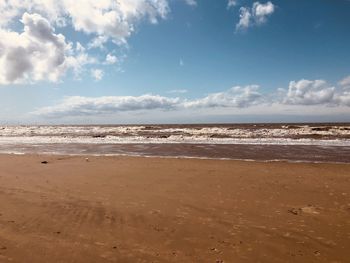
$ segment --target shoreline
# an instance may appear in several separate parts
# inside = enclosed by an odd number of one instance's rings
[[[288,145],[231,145],[195,144],[110,144],[57,144],[9,145],[6,144],[1,147],[0,152],[5,153],[11,153],[38,154],[43,153],[57,155],[85,155],[108,156],[132,156],[180,158],[216,159],[239,160],[278,161],[280,160],[294,162],[309,162],[340,163],[350,163],[350,147],[342,146],[326,147],[322,146]]]
[[[58,262],[233,262],[304,262],[345,262],[349,258],[348,245],[350,241],[350,195],[348,191],[350,184],[350,166],[346,164],[272,162],[195,159],[111,156],[24,155],[0,155],[0,258],[1,262]]]
[[[85,154],[77,153],[79,154],[54,153],[0,153],[0,157],[2,156],[6,157],[17,156],[46,156],[51,157],[49,156],[66,157],[77,157],[86,158],[91,157],[102,158],[106,157],[107,158],[111,157],[112,158],[138,158],[163,159],[186,160],[196,160],[221,161],[244,162],[271,163],[309,164],[329,164],[350,165],[350,161],[348,162],[323,161],[299,160],[277,159],[270,160],[258,159],[244,159],[222,158],[211,157],[189,156],[174,156],[150,155],[134,154],[136,155],[128,154],[93,154],[89,153]]]

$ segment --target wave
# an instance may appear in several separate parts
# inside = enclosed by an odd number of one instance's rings
[[[308,139],[304,138],[300,139],[286,138],[214,138],[206,136],[191,136],[173,135],[166,138],[154,138],[139,136],[123,136],[125,137],[117,136],[96,137],[84,136],[79,137],[61,136],[6,136],[0,137],[0,145],[26,144],[245,144],[252,145],[250,144],[259,145],[307,145],[330,146],[350,146],[350,139]]]

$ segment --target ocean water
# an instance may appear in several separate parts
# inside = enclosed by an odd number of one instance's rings
[[[350,124],[209,124],[207,125],[133,125],[59,126],[0,126],[0,153],[10,153],[21,154],[32,153],[55,154],[108,155],[152,156],[175,157],[184,157],[230,159],[259,160],[269,161],[277,160],[323,162],[341,162],[350,163]]]

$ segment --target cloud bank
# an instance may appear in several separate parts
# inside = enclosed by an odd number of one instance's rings
[[[346,77],[337,83],[343,88],[346,89],[350,89],[350,76],[348,76]]]
[[[184,106],[188,108],[205,108],[226,107],[231,107],[242,108],[257,104],[263,101],[263,97],[259,90],[259,86],[255,85],[251,85],[243,87],[236,86],[226,91],[217,93],[213,93],[203,98],[185,102]]]
[[[216,93],[211,93],[204,97],[196,99],[184,99],[168,97],[157,95],[127,96],[91,97],[84,97],[76,96],[64,98],[59,104],[52,106],[46,107],[36,110],[33,114],[45,117],[88,116],[109,115],[117,114],[123,112],[158,110],[163,111],[194,111],[199,110],[208,112],[219,109],[223,109],[227,112],[238,110],[244,110],[255,109],[249,113],[261,114],[260,109],[271,110],[276,113],[293,110],[294,111],[306,110],[310,107],[318,113],[317,108],[327,109],[327,107],[334,109],[338,107],[345,108],[350,107],[350,91],[342,89],[341,87],[333,87],[323,80],[309,80],[303,79],[298,81],[291,81],[288,87],[277,92],[263,93],[258,85],[239,86],[235,86],[225,91]]]
[[[288,91],[285,100],[284,98],[284,103],[288,104],[301,105],[306,105],[327,104],[332,103],[334,98],[335,92],[335,87],[330,87],[325,80],[314,80],[312,81],[303,79],[298,81],[291,81],[289,85]]]
[[[156,109],[169,110],[177,107],[180,99],[163,97],[158,95],[143,95],[141,96],[109,96],[92,98],[77,96],[67,97],[59,104],[54,106],[42,108],[33,113],[37,115],[42,115],[48,117],[53,117],[99,115],[110,114],[127,111],[152,110]]]

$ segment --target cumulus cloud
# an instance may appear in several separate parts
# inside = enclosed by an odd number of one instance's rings
[[[83,1],[63,1],[64,5],[64,10],[71,19],[71,22],[75,30],[84,32],[88,34],[94,34],[100,37],[110,39],[117,44],[124,44],[127,40],[134,30],[134,26],[136,22],[146,17],[153,23],[157,23],[159,17],[164,18],[168,12],[168,4],[166,0],[121,0],[117,2],[110,0],[99,1],[89,0]]]
[[[66,97],[60,104],[50,107],[45,107],[38,110],[33,114],[49,117],[80,116],[89,115],[114,114],[120,112],[131,111],[152,110],[157,109],[164,110],[168,110],[178,106],[180,99],[164,97],[157,95],[143,95],[141,96],[119,96],[99,97],[95,98],[75,96],[71,97]]]
[[[21,20],[24,26],[24,31],[20,33],[0,29],[0,84],[19,83],[28,80],[42,80],[57,81],[65,72],[69,68],[74,67],[74,63],[78,63],[73,56],[74,51],[70,43],[68,43],[62,34],[55,34],[54,29],[47,20],[38,14],[32,14],[24,13]]]
[[[350,108],[350,91],[346,90],[347,91],[344,91],[338,94],[335,94],[335,100],[338,105],[349,106]]]
[[[184,106],[188,108],[203,108],[226,107],[233,107],[242,108],[247,107],[261,103],[263,101],[263,97],[259,90],[259,85],[251,85],[249,86],[243,86],[245,87],[237,86],[233,87],[227,91],[223,92],[209,94],[209,95],[203,98],[195,100],[185,102]]]
[[[267,19],[275,10],[275,5],[271,2],[270,1],[264,4],[263,4],[259,2],[254,2],[251,8],[247,7],[241,7],[240,10],[240,19],[238,23],[236,25],[236,30],[244,30],[252,26],[264,24],[267,20]]]
[[[350,75],[346,77],[337,83],[343,88],[346,89],[350,89]]]
[[[76,75],[82,72],[84,65],[94,62],[86,50],[74,49],[73,46],[78,44],[69,42],[63,34],[57,34],[55,28],[69,26],[73,29],[85,33],[91,40],[88,48],[102,48],[109,40],[118,45],[127,45],[127,40],[134,31],[137,24],[146,19],[152,23],[157,23],[159,19],[165,19],[170,10],[167,0],[105,0],[101,1],[89,0],[78,0],[74,1],[62,0],[28,0],[24,1],[12,0],[0,1],[0,84],[6,84],[28,82],[33,82],[41,80],[57,81],[65,74],[68,69],[73,69]],[[105,62],[111,64],[116,62],[115,58],[111,54]],[[23,30],[19,27],[17,22],[21,22],[24,26]]]
[[[275,6],[270,2],[265,3],[267,4],[262,4],[258,2],[255,2],[253,5],[252,10],[253,16],[257,24],[261,24],[266,22],[268,16],[272,14],[275,10]]]
[[[288,104],[305,105],[328,104],[332,103],[334,96],[335,92],[335,88],[328,85],[326,81],[322,80],[307,80],[303,79],[298,81],[290,81],[288,91],[284,100],[284,103]]]
[[[0,27],[4,28],[8,26],[13,23],[15,18],[19,18],[22,17],[23,13],[27,12],[34,13],[38,13],[51,21],[49,22],[55,22],[56,25],[60,26],[65,25],[66,21],[62,13],[62,1],[49,0],[45,1],[41,0],[27,0],[23,1],[13,0],[7,0],[5,1],[0,1],[0,10],[1,14],[0,19]]]
[[[60,0],[50,0],[46,1],[38,0],[29,0],[23,1],[9,0],[0,2],[0,8],[2,16],[0,20],[0,26],[5,26],[9,24],[11,20],[19,16],[26,11],[40,14],[56,24],[63,25],[67,24],[67,18],[74,29],[83,32],[113,39],[117,43],[124,43],[134,30],[135,23],[145,18],[154,23],[158,22],[158,18],[165,18],[169,11],[168,0],[105,0],[101,1],[89,0],[78,0],[74,1]]]
[[[339,87],[340,85],[341,91],[336,94],[335,95],[335,100],[338,104],[346,106],[350,106],[350,76],[347,76],[338,82]]]

